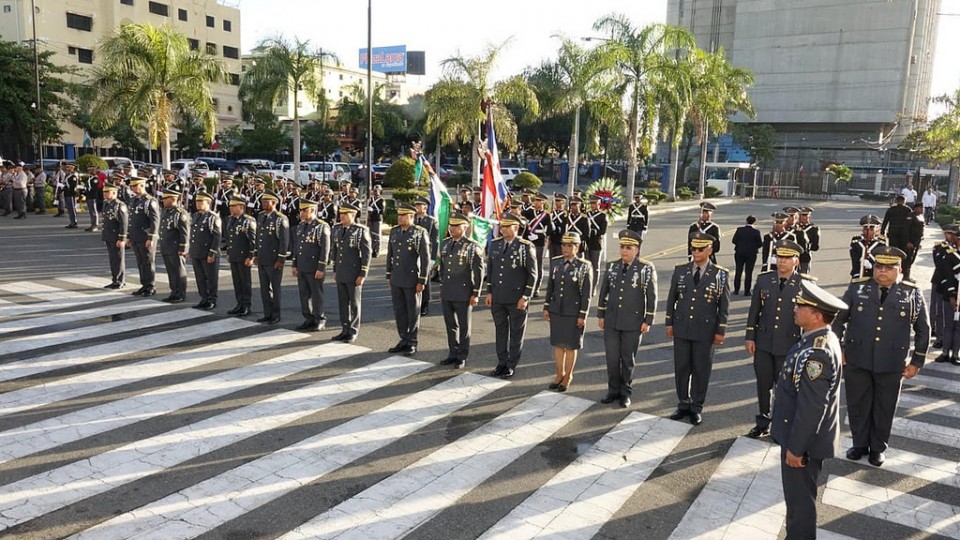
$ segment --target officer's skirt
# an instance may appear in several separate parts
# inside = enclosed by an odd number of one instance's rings
[[[582,348],[583,344],[584,329],[577,326],[577,316],[562,315],[551,313],[550,328],[550,346],[574,350]]]

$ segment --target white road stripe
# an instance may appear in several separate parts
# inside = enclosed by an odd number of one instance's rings
[[[246,388],[266,384],[299,372],[328,364],[348,356],[365,352],[367,348],[341,343],[333,343],[314,347],[199,379],[157,389],[153,391],[81,410],[0,433],[0,463],[15,459],[175,411]]]
[[[844,535],[823,529],[817,528],[817,540],[858,540],[855,538]]]
[[[744,540],[776,539],[784,522],[786,511],[783,495],[780,471],[780,447],[764,442],[741,437],[736,440],[717,469],[672,534],[670,539],[719,539]]]
[[[509,383],[470,373],[466,373],[273,453],[248,463],[85,531],[71,538],[97,540],[145,538],[183,539],[192,538],[278,498],[432,423]]]
[[[16,332],[36,329],[48,326],[71,323],[79,321],[152,308],[163,307],[165,304],[142,300],[133,302],[119,303],[113,303],[105,306],[89,308],[57,314],[21,319],[0,323],[0,335]]]
[[[885,461],[883,465],[883,470],[889,471],[931,482],[938,483],[960,489],[960,462],[952,461],[915,453],[900,449],[890,447],[885,452]],[[852,440],[844,437],[841,441],[841,448],[849,448],[853,446]]]
[[[480,537],[484,539],[518,540],[528,538],[561,537],[573,531],[582,538],[592,537],[616,512],[642,483],[676,447],[689,430],[690,425],[634,412],[606,434],[582,456],[554,477]]]
[[[27,314],[66,309],[105,301],[114,297],[108,294],[89,294],[59,289],[59,293],[53,294],[44,294],[42,302],[27,304],[19,304],[12,302],[0,308],[0,318],[11,318]],[[0,290],[5,290],[18,294],[25,294],[22,281],[15,284],[0,285]],[[44,293],[30,294],[30,296],[38,296]]]
[[[891,433],[896,436],[938,444],[951,447],[956,447],[960,446],[960,429],[919,421],[901,417],[895,417],[893,421]],[[844,424],[849,426],[849,416],[844,415]]]
[[[5,486],[0,496],[0,531],[84,499],[159,472],[183,462],[292,422],[427,369],[433,365],[400,357],[392,357],[372,365],[286,393],[280,394],[173,431],[138,441],[124,446]]]
[[[914,415],[924,413],[932,413],[953,418],[960,419],[960,407],[957,407],[957,401],[953,399],[944,399],[932,398],[912,392],[901,392],[899,400],[898,406]]]
[[[293,538],[347,538],[384,540],[404,536],[456,501],[466,493],[549,437],[594,403],[586,400],[555,393],[544,392],[536,395],[466,436],[440,449],[281,537],[285,540]]]
[[[87,287],[93,289],[100,289],[104,285],[109,283],[109,278],[99,278],[95,276],[83,275],[76,276],[56,277],[57,280]],[[166,274],[166,270],[161,266],[157,268],[156,279],[156,284],[168,284],[168,278]],[[229,268],[226,270],[219,270],[219,276],[220,283],[232,283],[232,276]],[[111,291],[120,294],[129,294],[139,286],[130,287],[133,284],[128,284],[127,288]],[[192,283],[194,281],[193,276],[192,267],[188,262],[187,266],[188,282]],[[256,273],[256,267],[252,270]]]
[[[935,376],[919,374],[910,379],[903,379],[903,384],[907,386],[938,390],[955,394],[960,394],[960,380],[954,380]]]
[[[829,475],[822,499],[823,503],[875,518],[946,537],[960,539],[960,507],[954,506],[920,497],[888,488],[880,487],[839,476]]]
[[[28,359],[0,364],[0,382],[16,379],[64,368],[100,362],[115,357],[137,353],[159,347],[188,342],[199,338],[211,336],[257,325],[238,319],[221,319],[202,324],[194,324],[183,328],[145,335],[136,339],[110,342],[70,351],[65,351]],[[195,310],[183,310],[184,314],[191,312],[202,313]]]
[[[0,395],[0,415],[10,414],[135,382],[168,374],[220,361],[228,358],[289,343],[304,338],[306,334],[284,330],[275,330],[268,333],[238,339],[225,343],[215,343],[196,349],[183,351],[170,355],[98,371],[34,386]]]
[[[958,376],[960,376],[960,367],[947,362],[938,363],[931,360],[928,360],[924,365],[921,372],[930,372],[930,371],[947,374]]]

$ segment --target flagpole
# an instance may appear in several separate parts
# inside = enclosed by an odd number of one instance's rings
[[[366,188],[368,201],[372,194],[373,180],[373,174],[372,170],[373,158],[372,130],[373,122],[373,107],[372,66],[373,59],[372,46],[372,0],[368,0],[367,51],[368,51],[367,66],[367,110],[368,114],[367,125],[366,170],[367,176]],[[369,203],[367,206],[367,223],[369,223]],[[379,231],[375,231],[371,234],[379,234]]]

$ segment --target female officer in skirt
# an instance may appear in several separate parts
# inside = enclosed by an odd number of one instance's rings
[[[582,347],[585,323],[591,300],[591,283],[592,267],[589,260],[577,257],[577,252],[581,244],[581,237],[576,231],[563,234],[561,243],[562,255],[552,258],[550,265],[544,307],[544,317],[550,324],[550,343],[554,348],[554,358],[556,366],[556,376],[548,388],[563,392],[570,386],[577,357],[578,350]]]

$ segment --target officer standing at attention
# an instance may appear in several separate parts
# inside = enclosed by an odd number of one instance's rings
[[[376,258],[379,257],[381,240],[381,231],[385,210],[385,200],[381,197],[382,189],[381,185],[373,185],[372,192],[368,204],[367,224],[370,231],[371,241],[372,257]]]
[[[564,393],[571,384],[579,349],[583,347],[583,336],[592,293],[592,267],[587,259],[577,257],[577,250],[583,242],[578,233],[572,231],[565,234],[562,240],[562,256],[551,260],[547,282],[547,287],[543,310],[544,318],[549,322],[550,332],[550,343],[553,348],[556,371],[554,380],[547,388]]]
[[[786,525],[787,539],[812,539],[817,537],[817,521],[816,504],[818,481],[824,459],[834,457],[839,450],[839,393],[842,353],[838,339],[829,326],[839,312],[848,308],[846,304],[808,280],[801,280],[801,294],[797,298],[793,316],[795,324],[802,330],[802,338],[789,350],[781,373],[777,380],[773,416],[772,437],[781,447],[781,468],[782,486],[786,507]]]
[[[522,217],[526,220],[527,224],[526,231],[526,237],[534,246],[537,265],[537,278],[534,288],[533,298],[539,297],[539,292],[543,277],[543,256],[545,250],[548,230],[549,214],[544,207],[547,197],[539,192],[533,192],[533,202],[529,209],[523,211]]]
[[[581,211],[582,203],[582,198],[576,194],[568,199],[569,210],[566,215],[566,223],[564,233],[571,232],[577,232],[583,241],[578,249],[578,254],[586,256],[586,240],[592,233],[592,229],[589,218]],[[562,235],[561,237],[561,245],[562,243]]]
[[[416,209],[408,203],[398,203],[397,208],[398,224],[391,229],[388,242],[386,262],[386,277],[391,293],[391,297],[400,341],[387,352],[411,355],[416,353],[423,295],[431,261],[431,250],[429,232],[423,227],[414,224]]]
[[[128,206],[129,216],[129,235],[126,246],[133,248],[137,263],[141,285],[140,289],[136,290],[131,294],[147,297],[152,296],[156,293],[155,286],[155,276],[156,270],[155,263],[156,247],[155,242],[158,238],[160,222],[159,206],[156,200],[145,191],[145,178],[131,178],[130,183],[134,198]]]
[[[104,189],[103,223],[101,234],[101,240],[105,242],[107,248],[112,280],[110,284],[106,285],[104,289],[119,289],[125,287],[125,265],[124,250],[128,232],[128,210],[126,204],[117,198],[117,186],[107,185]]]
[[[210,311],[216,308],[218,292],[220,249],[222,233],[220,216],[211,210],[214,198],[204,190],[196,193],[194,201],[197,211],[192,217],[190,232],[190,247],[189,251],[195,275],[195,280],[200,298],[200,302],[194,308]]]
[[[426,230],[429,243],[428,249],[429,259],[426,271],[428,278],[424,285],[420,307],[420,316],[427,316],[430,297],[430,286],[429,279],[431,266],[437,259],[439,247],[439,226],[437,220],[432,216],[427,214],[427,210],[429,205],[429,200],[423,197],[419,197],[415,200],[414,205],[416,212],[413,220],[413,224]]]
[[[305,199],[300,199],[299,205],[300,219],[294,238],[292,253],[292,276],[297,279],[301,309],[304,320],[296,329],[310,331],[319,331],[325,326],[326,320],[324,308],[324,292],[323,287],[326,267],[329,263],[330,247],[330,226],[316,217],[318,203]]]
[[[472,320],[472,309],[478,302],[483,275],[483,263],[482,246],[474,240],[466,237],[465,232],[469,222],[466,216],[456,211],[450,216],[448,226],[449,236],[445,241],[440,251],[439,272],[441,280],[440,298],[448,343],[448,357],[439,363],[445,365],[452,365],[457,369],[463,369],[469,356]]]
[[[649,219],[648,200],[641,191],[634,194],[634,202],[629,206],[627,216],[627,229],[631,230],[640,234],[641,238],[645,237],[646,232],[649,224]]]
[[[713,213],[716,209],[715,205],[709,202],[702,202],[699,206],[701,210],[700,219],[689,226],[689,235],[699,232],[699,233],[711,236],[714,240],[712,247],[712,252],[709,259],[715,266],[717,262],[717,255],[720,251],[720,241],[721,233],[718,225],[711,221]],[[688,244],[688,256],[692,257],[691,244]]]
[[[745,349],[752,357],[757,386],[759,413],[756,417],[756,425],[746,435],[752,438],[758,438],[768,435],[771,418],[771,394],[788,352],[800,337],[800,328],[793,323],[793,306],[800,289],[801,276],[797,271],[802,247],[790,240],[783,240],[774,248],[777,259],[775,271],[762,273],[757,277],[746,324]]]
[[[859,219],[862,230],[861,234],[853,236],[849,249],[852,267],[850,276],[855,280],[859,278],[872,276],[874,262],[872,253],[879,246],[884,246],[888,243],[884,236],[876,233],[881,222],[877,216],[867,215]]]
[[[281,286],[284,262],[289,255],[289,245],[290,239],[289,222],[286,216],[276,210],[280,199],[277,194],[271,191],[265,191],[261,197],[262,212],[257,219],[257,251],[253,262],[258,265],[261,296],[264,314],[257,322],[277,325],[281,319]]]
[[[561,243],[563,234],[567,231],[566,226],[567,222],[565,206],[567,200],[567,196],[557,191],[554,195],[554,207],[549,215],[547,235],[548,235],[548,252],[551,260],[555,257],[561,255]]]
[[[185,300],[187,285],[187,276],[185,262],[190,236],[191,217],[187,211],[179,205],[181,195],[179,191],[170,188],[163,191],[163,209],[161,215],[159,231],[159,238],[160,250],[167,273],[171,294],[161,301],[177,304]]]
[[[676,420],[689,416],[693,426],[702,423],[702,410],[711,376],[714,345],[722,345],[727,324],[729,300],[728,270],[711,262],[710,258],[716,238],[701,232],[694,232],[689,238],[692,262],[678,264],[674,271],[667,299],[665,324],[667,337],[674,340],[675,383],[679,402],[676,410],[669,418]]]
[[[492,240],[487,253],[487,278],[488,286],[485,305],[491,308],[496,334],[496,348],[498,363],[491,375],[503,378],[512,377],[519,362],[522,350],[528,311],[528,305],[536,279],[536,266],[534,246],[527,240],[516,236],[521,224],[521,218],[509,213],[501,214],[500,225],[501,236]]]
[[[812,266],[812,253],[818,251],[820,247],[820,227],[809,220],[813,210],[811,207],[801,207],[799,210],[799,221],[796,227],[804,236],[808,240],[804,250],[800,256],[800,261],[799,272],[806,274],[810,274]]]
[[[332,228],[332,249],[330,258],[334,266],[338,297],[339,316],[342,327],[341,333],[331,339],[335,341],[341,341],[349,343],[356,341],[360,325],[361,309],[362,287],[368,273],[370,258],[370,239],[369,230],[364,226],[356,223],[356,218],[359,208],[345,203],[339,207],[340,222]]]
[[[587,259],[591,262],[593,274],[591,283],[595,286],[598,284],[598,276],[600,269],[601,260],[606,257],[605,248],[605,243],[608,225],[607,214],[600,209],[600,197],[592,194],[589,198],[590,210],[588,214],[591,232],[589,236],[585,239]]]
[[[242,317],[250,315],[252,300],[252,280],[251,271],[257,239],[257,225],[255,219],[245,213],[246,201],[235,195],[229,202],[230,216],[227,223],[226,230],[227,239],[226,250],[228,261],[230,265],[232,280],[237,305],[226,314]]]
[[[901,279],[901,265],[907,254],[892,246],[879,246],[872,253],[875,262],[872,277],[852,280],[842,300],[850,306],[849,311],[840,314],[833,324],[833,329],[841,339],[843,345],[846,398],[853,445],[846,453],[847,459],[860,460],[867,453],[870,464],[878,467],[883,464],[903,378],[913,378],[924,364],[930,338],[926,307],[921,293],[914,283]],[[911,329],[913,333],[913,353],[910,353]]]
[[[69,223],[65,228],[68,229],[74,229],[78,228],[77,217],[77,198],[80,188],[80,179],[79,175],[75,170],[75,163],[68,163],[64,165],[65,170],[65,174],[63,182],[63,196]]]

